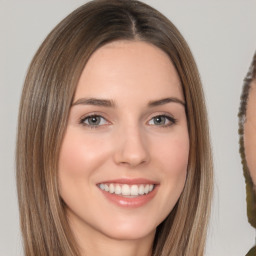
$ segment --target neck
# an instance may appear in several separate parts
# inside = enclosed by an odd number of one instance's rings
[[[110,238],[108,239],[104,239],[104,241],[90,241],[92,240],[86,242],[80,243],[80,246],[81,256],[93,256],[97,255],[106,256],[121,256],[119,255],[126,256],[151,256],[152,254],[152,248],[151,243],[144,243],[142,240],[139,244],[138,241],[122,240],[117,240]]]

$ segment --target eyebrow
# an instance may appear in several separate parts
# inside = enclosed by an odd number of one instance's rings
[[[79,105],[90,105],[108,107],[115,107],[116,104],[115,104],[113,100],[102,99],[92,98],[81,98],[79,99],[73,103],[72,102],[72,106]],[[154,107],[162,105],[169,103],[178,103],[184,106],[187,105],[183,101],[175,97],[167,97],[169,98],[164,98],[159,100],[151,101],[148,104],[149,107]]]
[[[169,103],[178,103],[184,106],[186,105],[185,102],[184,102],[181,100],[175,97],[170,97],[166,98],[154,101],[150,101],[148,104],[149,107],[153,107],[166,104]]]
[[[72,102],[72,106],[79,105],[92,105],[96,106],[111,107],[115,107],[115,103],[111,100],[102,99],[92,98],[81,98],[79,99],[73,103]]]

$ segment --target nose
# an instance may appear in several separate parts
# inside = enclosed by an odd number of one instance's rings
[[[117,136],[115,144],[116,144],[116,148],[114,156],[114,160],[116,164],[121,165],[126,165],[130,167],[136,167],[145,163],[149,162],[150,158],[149,149],[147,141],[145,136],[141,130],[139,128],[135,127],[131,127],[129,128],[124,130],[120,132],[119,136]]]

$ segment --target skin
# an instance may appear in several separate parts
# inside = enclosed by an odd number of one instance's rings
[[[158,48],[145,42],[135,41],[117,41],[106,45],[97,50],[90,58],[81,75],[74,98],[74,103],[71,108],[66,132],[61,149],[59,163],[59,174],[60,194],[66,205],[66,210],[70,225],[80,248],[82,255],[141,256],[151,255],[154,236],[156,228],[167,216],[171,212],[182,192],[186,179],[189,150],[189,140],[185,107],[179,102],[166,102],[149,106],[150,102],[172,97],[179,101],[185,102],[179,77],[168,56]],[[107,199],[97,185],[102,182],[121,178],[126,179],[142,178],[154,181],[157,185],[155,196],[147,203],[139,207],[124,207],[115,204]],[[110,101],[114,106],[95,105],[84,101],[83,98],[96,98]],[[93,115],[101,115],[99,124],[90,127],[88,116]],[[155,116],[166,115],[176,119],[175,123],[164,117],[162,124],[157,123]]]
[[[249,94],[247,105],[246,116],[246,120],[244,126],[244,141],[246,160],[254,185],[256,185],[256,156],[255,158],[256,152],[256,80],[255,80],[251,82]]]

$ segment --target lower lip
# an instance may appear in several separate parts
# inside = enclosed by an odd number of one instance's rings
[[[107,199],[113,203],[121,207],[135,208],[140,207],[146,204],[153,199],[157,192],[158,188],[158,186],[154,186],[156,187],[149,193],[141,196],[135,197],[124,197],[120,195],[113,194],[100,189],[100,190]]]

